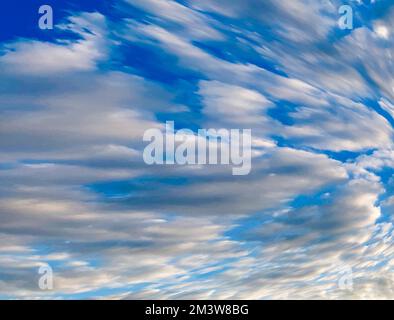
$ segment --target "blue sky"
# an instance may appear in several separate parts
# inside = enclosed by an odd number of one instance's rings
[[[393,47],[394,5],[391,0],[362,1],[316,0],[275,1],[271,0],[198,0],[31,1],[3,1],[0,20],[0,298],[205,299],[335,299],[394,298],[393,255],[394,158],[393,141],[394,109]],[[248,176],[232,176],[229,166],[148,166],[142,161],[144,131],[153,128],[162,129],[166,121],[175,121],[176,128],[253,129],[252,170]],[[38,7],[43,4],[51,5],[54,12],[54,30],[41,30],[38,26]],[[38,288],[38,267],[47,263],[53,268],[54,288],[48,291]],[[342,31],[338,25],[340,5],[353,7],[354,29]],[[352,285],[344,289],[341,283],[345,272]]]

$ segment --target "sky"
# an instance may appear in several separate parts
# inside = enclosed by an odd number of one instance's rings
[[[393,257],[394,161],[393,131],[394,121],[394,2],[390,0],[297,0],[287,1],[265,0],[112,0],[106,1],[4,0],[0,7],[0,299],[394,299]],[[144,131],[153,128],[163,129],[166,121],[174,121],[176,128],[252,129],[252,165],[250,175],[233,176],[228,165],[148,165],[143,161]],[[38,7],[48,4],[53,8],[54,29],[40,29]],[[353,10],[353,29],[342,29],[338,24],[341,5],[350,5]],[[52,269],[53,288],[40,288],[42,266]]]

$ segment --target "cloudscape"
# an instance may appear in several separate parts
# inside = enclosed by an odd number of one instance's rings
[[[0,299],[394,299],[393,226],[394,194],[394,2],[390,0],[231,0],[200,0],[1,1],[0,34]]]

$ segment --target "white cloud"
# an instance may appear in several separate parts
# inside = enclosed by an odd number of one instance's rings
[[[106,28],[104,16],[97,13],[85,13],[70,19],[70,23],[62,27],[80,35],[82,39],[74,42],[70,41],[55,43],[43,42],[32,40],[15,42],[7,44],[3,50],[3,54],[0,58],[0,63],[6,71],[14,73],[41,75],[91,70],[95,69],[98,61],[106,58],[106,51],[105,36]]]

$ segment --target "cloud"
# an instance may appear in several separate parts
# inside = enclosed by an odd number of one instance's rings
[[[147,12],[149,14],[151,14],[158,18],[159,22],[172,22],[178,27],[182,27],[185,31],[187,36],[196,39],[210,39],[219,40],[223,38],[223,36],[220,32],[209,24],[216,21],[211,19],[195,10],[189,7],[183,5],[175,1],[169,0],[171,1],[159,0],[160,1],[149,0],[145,1],[141,0],[126,0],[129,4]]]
[[[68,24],[60,26],[59,28],[70,31],[81,37],[81,39],[73,42],[68,40],[56,43],[46,42],[42,42],[34,40],[18,41],[14,43],[8,43],[3,48],[3,54],[0,58],[0,63],[7,72],[15,73],[41,75],[92,70],[96,68],[97,62],[107,57],[106,52],[107,48],[105,42],[105,17],[97,13],[85,13],[78,16],[71,17]]]
[[[0,112],[0,298],[225,299],[356,299],[393,297],[392,163],[393,83],[391,58],[392,36],[388,31],[392,25],[393,7],[383,2],[384,12],[375,11],[375,3],[370,3],[371,14],[366,17],[357,5],[357,28],[346,33],[337,29],[337,1],[233,1],[225,5],[220,1],[137,1],[117,1],[112,12],[73,12],[56,26],[56,37],[52,41],[31,37],[1,43]],[[163,129],[166,119],[195,130],[199,128],[251,128],[253,135],[252,173],[242,177],[231,176],[231,166],[147,166],[142,159],[144,131],[153,128]],[[54,270],[54,291],[46,292],[38,289],[38,268],[47,262]],[[339,284],[342,274],[350,268],[353,279],[353,290],[343,290]]]

